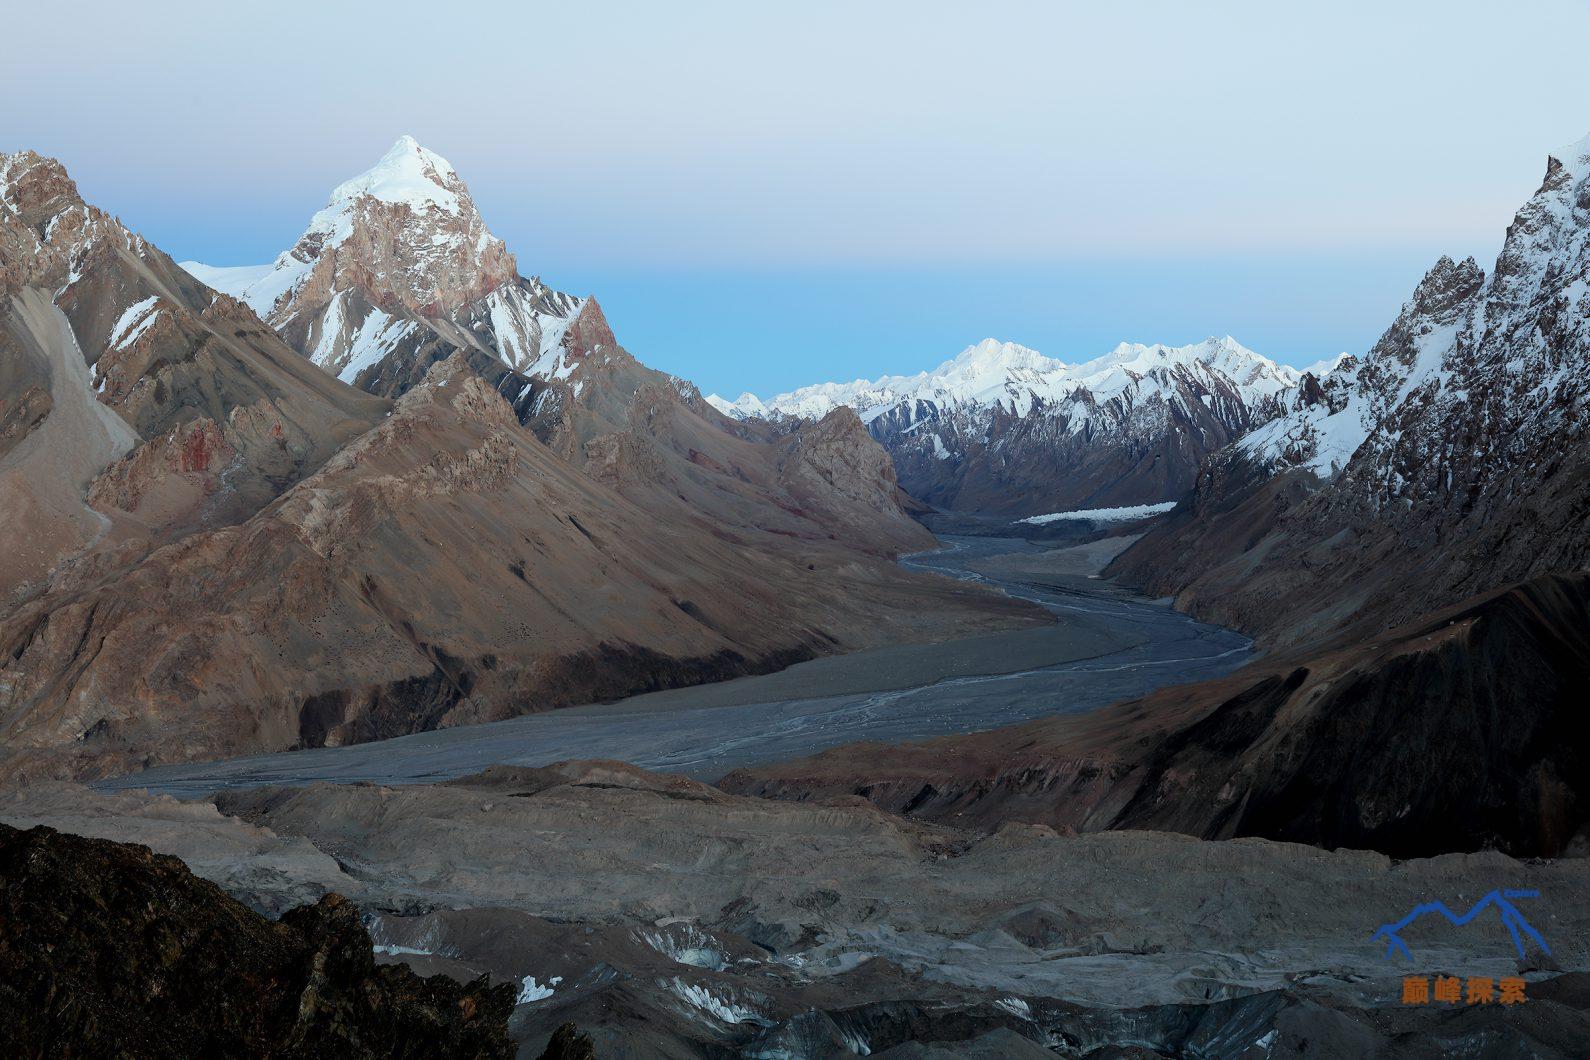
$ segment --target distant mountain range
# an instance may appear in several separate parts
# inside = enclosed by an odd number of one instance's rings
[[[851,407],[894,458],[903,488],[919,499],[942,508],[1025,515],[1076,509],[1132,506],[1177,500],[1192,486],[1201,462],[1214,451],[1281,414],[1307,374],[1328,371],[1330,363],[1302,371],[1279,364],[1226,337],[1178,347],[1124,343],[1102,356],[1076,365],[1053,359],[1021,346],[988,338],[928,373],[809,386],[764,401],[748,393],[731,403],[714,395],[706,400],[735,418],[776,422],[821,417],[837,407]]]

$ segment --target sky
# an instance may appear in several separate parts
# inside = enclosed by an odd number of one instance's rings
[[[238,265],[267,261],[292,243],[335,184],[369,167],[404,132],[451,160],[525,272],[601,302],[624,345],[644,361],[729,395],[928,368],[986,336],[1008,339],[1075,362],[1124,340],[1181,344],[1221,333],[1293,365],[1370,346],[1438,255],[1475,256],[1489,269],[1511,215],[1541,180],[1547,153],[1590,132],[1590,93],[1583,76],[1590,3],[1546,0],[1369,3],[1067,2],[630,3],[132,4],[84,0],[70,9],[15,4],[3,17],[12,46],[0,71],[0,151],[29,147],[62,159],[86,194],[177,258]]]

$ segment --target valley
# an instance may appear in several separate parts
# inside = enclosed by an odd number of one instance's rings
[[[1296,367],[1225,338],[1101,346],[1071,362],[990,337],[924,370],[723,400],[626,349],[597,296],[550,286],[497,237],[453,164],[405,134],[363,171],[340,181],[261,265],[182,264],[82,194],[62,163],[26,149],[0,155],[0,964],[0,1021],[27,1055],[158,1055],[167,1022],[186,1052],[273,1055],[944,1060],[949,1057],[1575,1056],[1590,1034],[1590,258],[1590,137],[1548,154],[1542,181],[1515,214],[1493,269],[1442,255],[1370,348]],[[1410,1001],[1411,979],[1461,976],[1481,1000]],[[749,341],[732,353],[748,372],[762,351]]]
[[[987,583],[1043,606],[1056,617],[1053,626],[923,645],[874,649],[802,663],[777,673],[536,714],[489,724],[450,728],[378,742],[183,766],[161,767],[100,782],[101,790],[142,789],[181,796],[203,796],[219,789],[319,782],[433,783],[498,765],[541,766],[569,759],[607,759],[709,781],[743,766],[794,758],[851,741],[895,742],[996,728],[1050,715],[1082,713],[1163,687],[1227,674],[1248,660],[1247,639],[1148,601],[1115,592],[1082,574],[1068,585],[1054,577],[1045,584],[978,574],[976,566],[1034,556],[1054,565],[1056,551],[1014,538],[950,538],[944,550],[905,557],[903,565]],[[1098,552],[1081,545],[1085,563],[1100,564]]]

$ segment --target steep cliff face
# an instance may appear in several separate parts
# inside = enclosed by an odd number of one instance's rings
[[[930,373],[847,384],[819,384],[763,401],[748,393],[733,403],[711,398],[726,414],[747,421],[798,421],[819,418],[835,407],[853,408],[893,457],[902,486],[913,496],[941,508],[1020,515],[1155,503],[1177,499],[1188,489],[1204,457],[1279,413],[1301,376],[1225,338],[1182,347],[1123,344],[1104,357],[1072,366],[1016,345],[987,339]]]
[[[333,894],[271,922],[189,872],[180,860],[139,846],[74,836],[39,827],[24,832],[0,823],[0,1036],[15,1056],[280,1056],[510,1058],[516,1052],[506,1027],[515,999],[512,985],[459,984],[443,976],[423,979],[401,965],[376,965],[371,940],[351,902]]]
[[[1590,560],[1590,183],[1590,139],[1553,154],[1540,190],[1519,210],[1490,277],[1473,262],[1438,261],[1373,350],[1327,374],[1315,396],[1213,457],[1191,501],[1167,526],[1146,536],[1111,569],[1129,582],[1177,593],[1180,605],[1209,618],[1255,631],[1268,643],[1296,642],[1348,627],[1367,634],[1467,595],[1546,572],[1582,569]],[[1200,541],[1241,540],[1242,548],[1203,549]],[[1267,513],[1262,524],[1251,521],[1256,506]]]

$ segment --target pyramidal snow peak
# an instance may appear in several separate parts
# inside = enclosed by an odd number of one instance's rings
[[[451,164],[439,155],[426,149],[407,134],[399,137],[392,147],[370,170],[339,185],[331,194],[331,204],[350,202],[365,194],[389,203],[405,203],[417,209],[434,205],[449,213],[459,214],[468,202],[468,196]]]
[[[182,266],[204,283],[244,301],[311,360],[345,381],[391,397],[413,383],[435,358],[440,344],[485,353],[517,371],[550,376],[570,369],[560,352],[562,339],[586,302],[519,275],[516,258],[487,227],[462,179],[446,159],[405,134],[368,170],[337,185],[297,242],[268,265],[220,268],[193,261]]]

